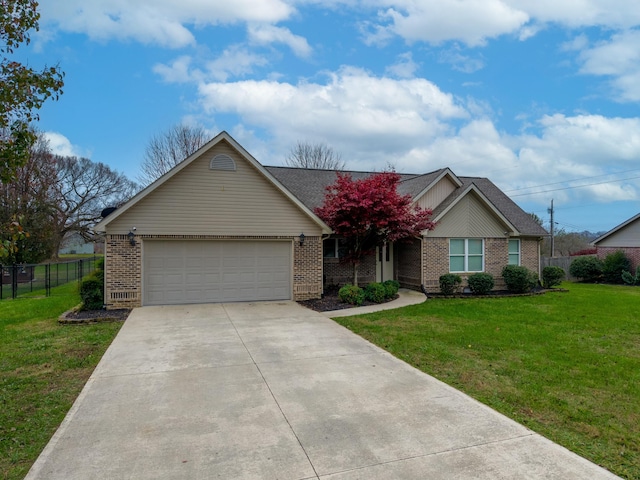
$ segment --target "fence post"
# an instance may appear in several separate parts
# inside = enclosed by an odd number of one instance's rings
[[[17,265],[15,264],[11,267],[12,269],[12,297],[14,300],[17,296],[18,284],[18,272]]]
[[[50,272],[51,274],[50,264],[46,264],[45,267],[45,285],[46,297],[48,297],[51,295]]]

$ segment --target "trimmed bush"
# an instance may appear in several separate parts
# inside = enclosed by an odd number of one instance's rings
[[[381,303],[385,300],[386,296],[386,290],[385,286],[381,283],[374,282],[367,285],[364,290],[364,296],[366,300],[376,303]]]
[[[439,283],[442,294],[447,295],[451,295],[457,292],[462,282],[462,278],[458,275],[449,273],[439,276]]]
[[[631,262],[626,256],[623,251],[619,250],[606,256],[603,262],[602,272],[605,283],[619,284],[623,283],[622,274],[625,271],[631,271]]]
[[[595,282],[599,280],[602,275],[603,262],[599,258],[592,256],[581,256],[572,261],[569,271],[571,275],[586,282]]]
[[[93,274],[88,276],[81,282],[79,290],[83,303],[82,310],[99,310],[103,308],[104,300],[104,280]]]
[[[347,303],[354,305],[361,305],[364,300],[364,293],[363,289],[357,286],[351,284],[347,284],[339,289],[338,296],[341,301]]]
[[[105,262],[104,257],[99,257],[95,262],[95,269],[98,271],[104,271],[104,264]]]
[[[624,271],[621,275],[622,279],[626,284],[631,285],[636,285],[640,284],[640,265],[636,268],[636,272],[634,277],[629,271]]]
[[[555,266],[548,266],[543,268],[542,275],[542,280],[544,288],[551,288],[560,285],[562,281],[565,277],[565,272],[561,267]]]
[[[396,296],[400,287],[400,283],[398,281],[394,280],[388,280],[384,282],[383,283],[383,284],[385,288],[385,297],[388,298],[392,298]]]
[[[473,274],[468,277],[468,285],[472,293],[476,295],[484,295],[490,292],[493,288],[495,284],[492,274],[479,272]]]
[[[502,275],[508,290],[515,293],[524,293],[528,292],[537,285],[538,279],[536,274],[532,272],[524,266],[508,265],[502,269]]]

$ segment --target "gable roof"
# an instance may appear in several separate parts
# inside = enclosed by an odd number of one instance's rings
[[[122,206],[111,213],[100,221],[94,228],[95,231],[104,232],[108,224],[120,216],[151,193],[160,187],[179,172],[186,168],[197,159],[222,141],[226,141],[250,164],[257,170],[283,194],[301,210],[312,219],[315,223],[319,225],[324,233],[330,233],[331,229],[306,205],[302,202],[285,187],[247,151],[229,135],[225,130],[220,133],[195,152],[151,184],[139,192]]]
[[[487,206],[508,226],[513,229],[513,235],[538,236],[545,236],[549,233],[535,221],[487,178],[475,177],[457,177],[448,167],[424,174],[400,174],[399,193],[404,195],[409,194],[416,201],[441,179],[446,176],[459,187],[433,210],[434,219],[441,217],[456,203],[464,196],[471,191],[475,191]],[[335,182],[338,173],[350,174],[353,180],[365,178],[376,172],[344,171],[308,169],[289,167],[264,167],[299,199],[312,210],[322,205],[326,191],[326,187]]]
[[[596,239],[592,243],[595,245],[604,240],[615,233],[623,229],[637,220],[640,219],[640,213],[620,224],[604,234]]]

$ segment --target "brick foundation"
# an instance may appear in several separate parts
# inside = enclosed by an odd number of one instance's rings
[[[300,246],[298,237],[245,237],[158,235],[136,235],[136,245],[132,247],[126,235],[107,235],[105,243],[105,304],[107,309],[130,308],[142,306],[142,258],[141,249],[145,239],[164,239],[187,240],[191,239],[210,240],[293,240],[293,275],[292,296],[293,300],[304,300],[321,297],[322,291],[322,242],[320,237],[305,237],[304,245]]]

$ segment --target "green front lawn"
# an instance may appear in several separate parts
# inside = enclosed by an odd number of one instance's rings
[[[634,287],[564,283],[567,292],[554,292],[541,296],[481,299],[431,299],[420,305],[355,317],[337,318],[338,322],[408,363],[462,391],[556,442],[625,478],[640,479],[640,288]]]
[[[80,303],[77,281],[53,289],[50,297],[34,297],[0,301],[0,471],[3,479],[22,479],[57,428],[120,327],[121,323],[108,323],[80,326],[62,326],[57,323],[58,315]]]

